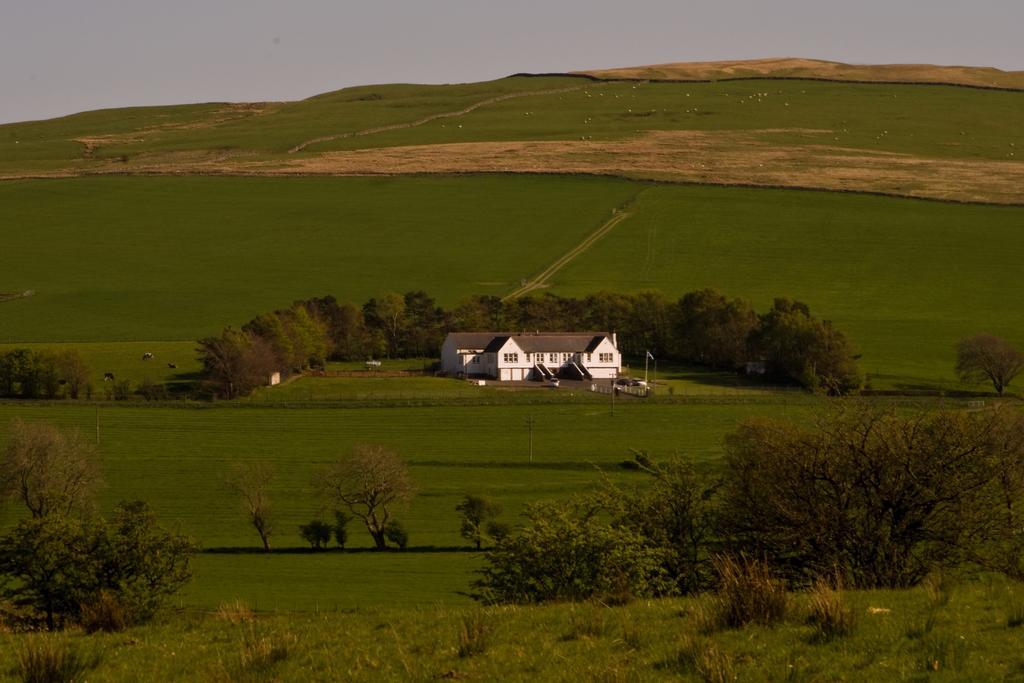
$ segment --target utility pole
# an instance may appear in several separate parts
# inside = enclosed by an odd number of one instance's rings
[[[533,460],[534,449],[533,440],[533,430],[535,422],[535,419],[532,415],[527,418],[526,423],[528,428],[529,438],[529,460],[532,464]]]
[[[611,389],[610,393],[611,397],[611,417],[614,417],[615,403],[615,395],[617,392],[617,387],[613,378],[611,385]]]

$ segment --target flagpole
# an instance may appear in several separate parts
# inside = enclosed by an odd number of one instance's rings
[[[644,381],[646,386],[648,378],[648,364],[650,356],[649,350],[645,350],[645,374]]]

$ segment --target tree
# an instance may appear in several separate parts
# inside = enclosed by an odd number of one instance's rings
[[[196,548],[190,540],[161,527],[144,502],[119,504],[110,523],[97,518],[80,519],[58,514],[24,520],[0,540],[0,593],[15,606],[29,610],[29,617],[39,619],[51,630],[78,619],[84,606],[92,603],[105,594],[112,596],[125,611],[128,623],[140,623],[150,619],[164,601],[191,578],[190,559]]]
[[[386,345],[386,352],[389,357],[399,357],[402,347],[402,338],[407,326],[405,298],[397,293],[389,292],[376,298],[372,298],[363,306],[363,312],[367,325],[376,329],[382,334]]]
[[[198,355],[204,369],[204,375],[212,381],[215,387],[216,393],[229,399],[246,395],[259,386],[267,384],[271,374],[281,369],[274,351],[269,342],[254,333],[240,331],[229,327],[225,329],[219,337],[211,337],[199,340]]]
[[[225,485],[239,495],[244,510],[250,523],[257,532],[265,552],[270,552],[270,539],[273,529],[273,518],[269,493],[274,474],[271,465],[259,462],[242,462],[234,465],[225,480]]]
[[[347,525],[351,520],[351,515],[340,510],[334,511],[335,523],[333,529],[334,537],[339,548],[344,548],[348,539]]]
[[[0,494],[9,499],[15,499],[23,503],[33,518],[41,518],[54,513],[65,515],[92,507],[92,496],[101,483],[100,467],[95,449],[80,438],[77,432],[66,432],[53,425],[42,423],[27,423],[15,418],[10,424],[9,436],[0,461]]]
[[[1024,353],[1012,346],[1002,338],[988,334],[980,334],[961,340],[957,345],[956,372],[962,382],[978,383],[986,380],[991,382],[997,393],[1001,395],[1012,380],[1024,370]]]
[[[467,494],[461,502],[454,509],[461,514],[461,527],[460,532],[463,538],[473,543],[478,551],[482,548],[482,543],[489,537],[489,525],[502,513],[502,507],[497,503],[486,497]]]
[[[688,293],[679,300],[675,331],[674,351],[682,359],[699,364],[734,369],[748,359],[747,339],[758,324],[757,315],[746,301],[739,299],[729,299],[713,288]]]
[[[385,539],[395,544],[399,550],[405,550],[408,544],[408,532],[404,525],[397,519],[390,519],[385,526],[384,531]]]
[[[592,501],[580,499],[568,502],[552,502],[532,505],[526,509],[527,524],[519,534],[506,538],[487,554],[487,563],[482,572],[482,578],[475,583],[475,599],[487,602],[510,603],[536,603],[557,600],[583,600],[595,597],[603,598],[650,597],[672,594],[674,589],[663,568],[663,551],[648,545],[643,537],[627,529],[614,526],[600,518],[600,507]]]
[[[953,568],[965,563],[1009,567],[1008,558],[1020,558],[1021,506],[1024,496],[1024,416],[1004,409],[974,414],[950,411],[908,415],[859,405],[846,406],[820,416],[814,426],[808,427],[777,419],[749,420],[728,438],[719,531],[749,557],[763,557],[794,580],[804,582],[839,571],[852,587],[911,587],[936,568]]]
[[[87,365],[77,349],[68,349],[55,354],[55,360],[59,378],[65,385],[68,397],[72,399],[77,399],[80,392],[88,382],[89,370]]]
[[[780,380],[797,383],[811,390],[821,390],[834,395],[849,393],[860,387],[860,378],[851,346],[845,336],[828,322],[814,319],[804,303],[777,297],[771,310],[760,318],[759,326],[750,336],[750,347],[767,361],[770,373]]]
[[[377,550],[387,549],[386,529],[394,508],[407,504],[415,494],[415,487],[406,465],[396,453],[385,446],[377,444],[355,445],[350,457],[332,464],[319,473],[314,484],[335,506],[347,508],[354,516],[362,521],[373,540]]]
[[[300,534],[303,539],[308,542],[313,550],[321,550],[326,548],[330,540],[332,531],[332,527],[323,520],[315,519],[310,522],[299,527]]]

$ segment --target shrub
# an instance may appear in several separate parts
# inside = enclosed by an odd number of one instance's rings
[[[308,523],[299,527],[300,534],[303,539],[308,542],[313,550],[321,550],[326,548],[331,538],[332,528],[329,524],[321,520],[315,519]]]
[[[63,639],[53,635],[39,635],[26,638],[19,651],[16,673],[24,683],[70,683],[81,679],[82,675],[98,665],[101,658],[96,654],[87,655]]]
[[[498,521],[490,521],[487,526],[487,535],[496,543],[500,542],[509,536],[512,528],[510,524]]]
[[[596,517],[597,510],[592,501],[578,500],[567,502],[547,502],[529,506],[525,512],[529,522],[522,531],[499,542],[487,556],[481,579],[474,583],[476,599],[491,602],[535,603],[556,600],[583,600],[621,592],[625,588],[632,596],[647,597],[672,593],[673,586],[663,567],[663,551],[648,545],[643,537],[629,530],[614,526]]]
[[[809,614],[808,621],[815,629],[815,640],[826,642],[852,634],[855,626],[855,614],[846,606],[844,596],[838,581],[835,586],[825,579],[819,578],[815,583],[809,595]]]
[[[491,636],[494,630],[494,624],[481,610],[465,616],[460,623],[457,653],[460,658],[465,658],[481,654],[485,652],[489,644]]]
[[[408,533],[403,524],[397,520],[393,519],[384,526],[384,538],[389,541],[395,544],[400,550],[404,550],[407,546],[408,542]]]
[[[783,582],[773,578],[766,562],[742,557],[719,556],[712,561],[718,576],[719,585],[712,601],[712,624],[719,628],[737,628],[753,623],[764,625],[771,625],[784,620],[788,607],[788,599]]]
[[[117,595],[109,590],[101,590],[94,598],[82,604],[80,608],[80,624],[87,633],[104,632],[115,632],[122,631],[131,624],[131,616]]]

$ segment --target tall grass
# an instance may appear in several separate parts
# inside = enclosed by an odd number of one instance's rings
[[[856,620],[855,613],[847,606],[841,584],[838,580],[832,582],[824,578],[818,578],[809,594],[809,609],[808,622],[815,628],[814,641],[825,642],[851,635],[855,628]]]
[[[460,658],[467,658],[485,653],[489,645],[495,626],[493,620],[485,613],[481,611],[475,611],[466,616],[461,620],[459,629],[457,653]]]
[[[774,578],[766,562],[745,557],[719,556],[712,561],[718,576],[718,588],[710,602],[710,611],[703,616],[705,630],[739,628],[751,623],[770,625],[780,622],[786,617],[789,601],[783,582]]]
[[[48,634],[27,636],[18,652],[17,666],[14,673],[24,683],[70,683],[81,679],[82,675],[98,666],[101,656],[95,651],[89,653],[71,644],[63,637]]]
[[[724,683],[734,681],[736,677],[732,658],[719,647],[713,640],[698,636],[687,636],[682,642],[677,657],[679,666],[684,673],[693,673],[702,681],[706,683]]]

